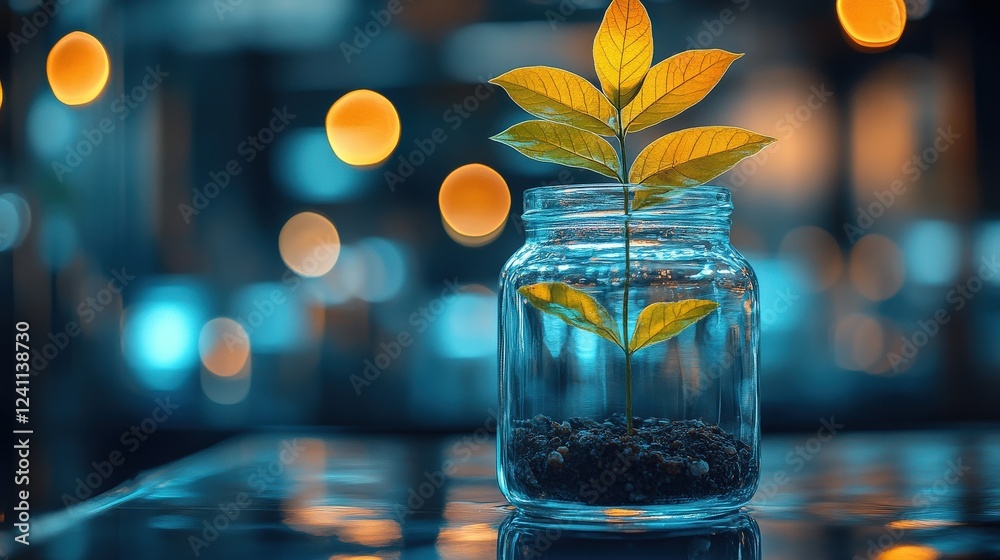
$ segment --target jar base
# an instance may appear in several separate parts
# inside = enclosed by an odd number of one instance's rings
[[[591,505],[545,500],[521,500],[514,497],[511,502],[521,513],[557,522],[561,521],[575,523],[592,523],[599,527],[609,530],[622,530],[632,528],[668,527],[678,525],[689,526],[693,523],[708,522],[735,515],[746,503],[729,500],[709,499],[676,504],[611,507],[596,507]]]

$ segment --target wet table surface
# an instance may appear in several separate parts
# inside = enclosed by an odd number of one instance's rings
[[[839,434],[825,441],[809,435],[764,437],[761,487],[751,505],[732,517],[652,531],[638,531],[624,527],[554,525],[517,515],[504,501],[496,485],[494,440],[484,434],[433,437],[300,433],[243,436],[167,465],[72,509],[37,516],[32,527],[31,556],[64,560],[91,558],[167,559],[190,558],[279,558],[328,560],[521,558],[846,559],[917,560],[945,558],[1000,558],[1000,430],[978,431]],[[0,555],[23,552],[2,535]]]

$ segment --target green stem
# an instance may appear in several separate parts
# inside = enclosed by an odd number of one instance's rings
[[[625,354],[626,418],[627,434],[631,436],[635,433],[633,424],[632,401],[631,357],[632,353],[629,349],[630,342],[629,331],[629,301],[630,279],[630,217],[631,217],[627,179],[627,155],[625,137],[626,133],[621,127],[621,113],[619,110],[618,117],[619,125],[618,138],[621,151],[621,165],[620,178],[623,188],[623,203],[625,238],[624,294],[622,308],[623,350]]]

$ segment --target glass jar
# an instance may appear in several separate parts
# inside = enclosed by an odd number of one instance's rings
[[[676,190],[657,205],[625,213],[623,186],[617,185],[533,188],[524,194],[526,243],[506,263],[499,280],[500,328],[500,415],[498,423],[498,477],[502,492],[512,504],[532,514],[571,520],[633,522],[695,518],[725,514],[748,503],[759,480],[759,417],[758,392],[759,319],[757,278],[748,262],[730,244],[731,195],[726,188],[705,186]],[[718,307],[668,340],[629,353],[623,347],[531,305],[518,288],[551,281],[565,284],[592,297],[613,318],[622,340],[632,333],[641,310],[653,303],[694,299],[715,302]],[[628,431],[625,413],[631,407],[634,432]],[[630,199],[638,188],[628,187]]]

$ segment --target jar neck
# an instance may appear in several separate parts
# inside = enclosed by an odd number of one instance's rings
[[[527,190],[524,197],[525,211],[523,215],[527,243],[585,242],[590,243],[624,243],[626,223],[630,237],[634,243],[654,242],[659,243],[702,241],[712,244],[728,244],[730,231],[731,195],[726,188],[704,186],[679,189],[659,199],[656,204],[645,205],[625,215],[623,187],[619,185],[584,185],[563,187],[543,187]],[[628,186],[630,209],[634,206],[635,195],[644,187]]]

